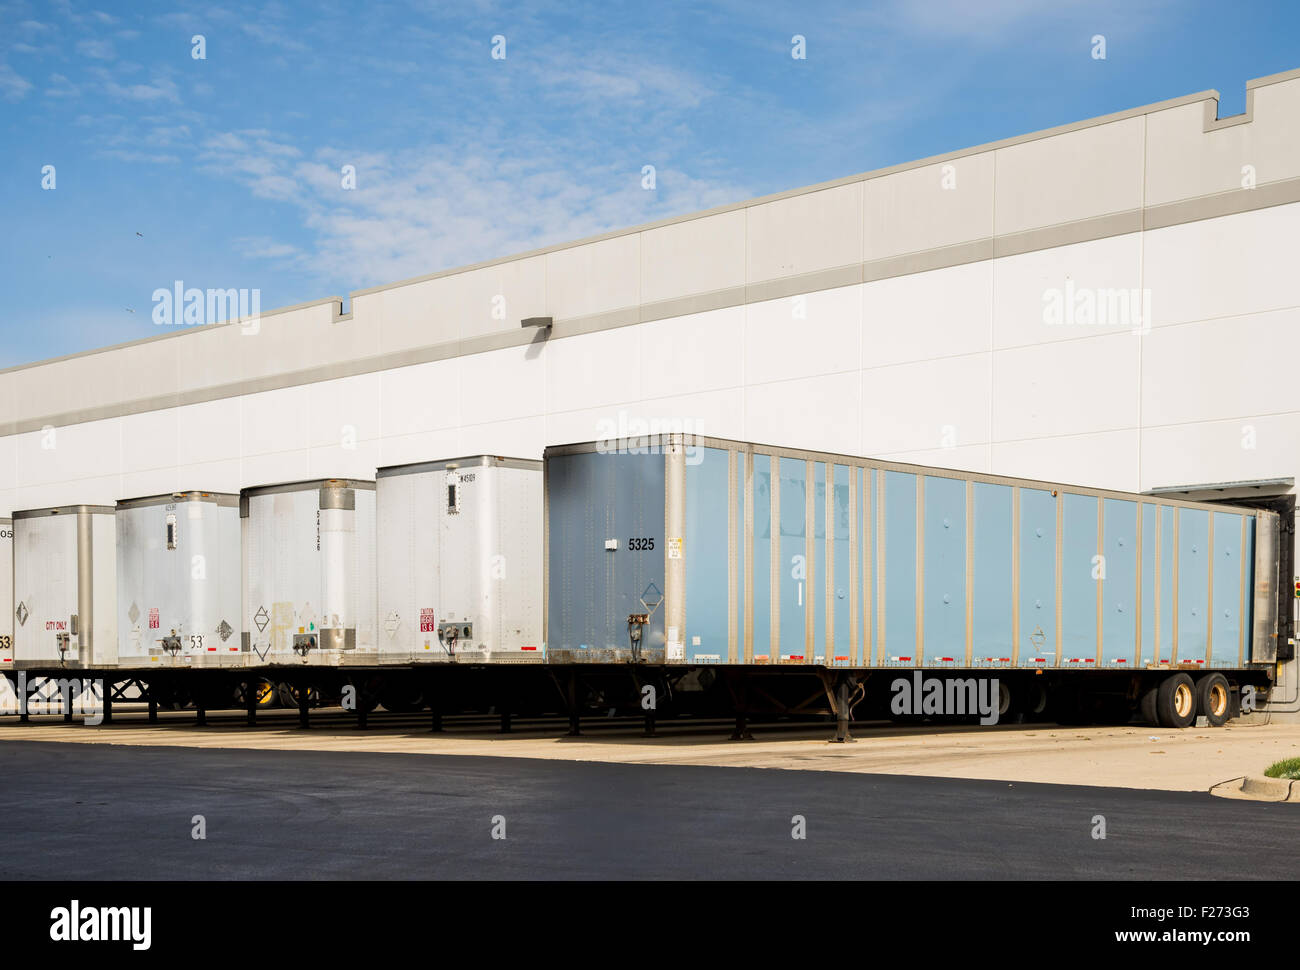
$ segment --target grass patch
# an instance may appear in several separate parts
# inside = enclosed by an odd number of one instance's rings
[[[1264,773],[1266,777],[1290,780],[1300,780],[1300,757],[1279,761],[1270,766]]]

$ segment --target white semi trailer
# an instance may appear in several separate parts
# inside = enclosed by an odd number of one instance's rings
[[[14,512],[13,521],[14,668],[89,668],[118,665],[116,597],[116,540],[115,509],[104,506],[78,505]]]
[[[246,489],[240,495],[243,544],[243,634],[254,663],[333,665],[376,661],[375,486],[371,481],[323,479]]]
[[[249,655],[241,649],[240,527],[238,495],[199,491],[188,491],[119,501],[116,508],[119,659],[122,666],[185,665],[239,666]]]
[[[386,662],[449,662],[472,663],[539,662],[544,658],[541,623],[542,569],[542,462],[486,455],[380,468],[377,473],[380,658]]]

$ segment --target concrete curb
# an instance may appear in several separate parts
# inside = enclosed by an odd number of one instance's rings
[[[1289,802],[1300,803],[1300,782],[1286,779],[1271,778],[1261,775],[1248,775],[1226,781],[1211,787],[1210,793],[1215,796],[1233,799],[1279,802]]]

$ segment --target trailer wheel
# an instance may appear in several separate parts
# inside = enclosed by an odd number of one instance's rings
[[[276,700],[276,692],[274,686],[268,681],[264,679],[256,679],[254,685],[255,705],[258,710],[273,707]],[[245,705],[245,687],[241,681],[234,692],[235,707],[242,709]]]
[[[1162,680],[1158,688],[1157,699],[1157,714],[1160,725],[1167,728],[1185,729],[1194,722],[1197,710],[1196,690],[1191,678],[1185,673],[1178,673],[1169,676]]]
[[[1003,679],[998,679],[998,686],[997,713],[999,723],[1009,723],[1016,722],[1022,719],[1020,713],[1017,709],[1017,699],[1010,685]]]
[[[1231,693],[1226,679],[1221,673],[1211,673],[1202,677],[1196,684],[1197,706],[1199,712],[1205,715],[1210,725],[1214,727],[1222,726],[1231,716]]]
[[[276,686],[275,694],[282,708],[298,708],[299,688],[287,682],[282,682]],[[307,699],[309,707],[317,707],[320,703],[319,693],[315,687],[308,687]]]
[[[1030,680],[1024,687],[1022,693],[1022,700],[1019,706],[1026,720],[1032,722],[1039,722],[1045,720],[1049,704],[1048,693],[1045,687],[1036,680]]]
[[[387,711],[391,713],[414,713],[423,709],[427,705],[422,692],[418,685],[398,681],[385,684],[379,694],[379,704]]]
[[[1153,726],[1159,726],[1158,705],[1158,687],[1154,686],[1143,691],[1139,704],[1140,716],[1144,722]]]

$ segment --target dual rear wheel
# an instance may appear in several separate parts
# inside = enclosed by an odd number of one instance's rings
[[[1140,710],[1144,720],[1170,729],[1179,729],[1192,726],[1198,714],[1205,716],[1210,726],[1220,727],[1231,717],[1231,693],[1227,679],[1221,673],[1208,673],[1194,681],[1187,673],[1177,673],[1166,677],[1156,686],[1146,690],[1140,702]]]

